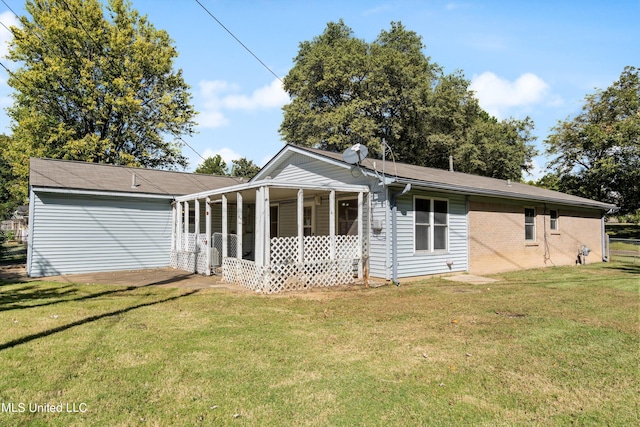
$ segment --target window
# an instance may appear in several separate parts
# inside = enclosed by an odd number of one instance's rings
[[[315,234],[314,208],[312,204],[305,204],[303,208],[303,236],[311,236]]]
[[[271,205],[270,208],[269,216],[270,226],[270,237],[279,237],[278,232],[278,226],[279,222],[278,220],[279,206],[277,205]]]
[[[559,215],[558,210],[550,210],[550,229],[553,231],[558,231],[558,221]]]
[[[525,208],[525,240],[530,241],[535,241],[536,237],[535,224],[535,208]]]
[[[358,218],[358,199],[344,199],[338,201],[338,227],[337,234],[342,235],[357,235],[358,231],[358,226],[357,222]]]
[[[430,250],[429,240],[430,242],[430,200],[426,199],[421,199],[415,198],[415,251],[426,251]]]
[[[425,199],[416,197],[414,200],[415,221],[414,240],[415,251],[446,251],[448,248],[448,200]]]

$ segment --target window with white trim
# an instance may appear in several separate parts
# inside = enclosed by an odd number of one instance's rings
[[[554,231],[558,231],[559,211],[557,210],[550,210],[550,230]]]
[[[414,197],[414,248],[416,252],[435,251],[446,251],[448,248],[448,239],[449,235],[448,222],[449,217],[448,208],[448,200],[438,199],[433,199],[418,197]]]
[[[525,241],[536,241],[536,236],[535,223],[536,215],[535,208],[524,208],[525,218]]]

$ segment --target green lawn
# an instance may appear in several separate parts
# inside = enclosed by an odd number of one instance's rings
[[[496,276],[502,280],[490,285],[468,285],[439,279],[368,289],[354,287],[339,290],[269,296],[213,290],[185,290],[149,287],[135,289],[107,286],[37,282],[0,284],[0,425],[119,426],[269,425],[278,426],[330,425],[428,425],[432,426],[499,425],[638,425],[639,361],[640,266],[616,263],[524,271]],[[29,412],[36,404],[78,412]]]
[[[0,249],[0,266],[10,264],[26,263],[27,248],[25,244],[11,242],[9,243],[3,243]]]
[[[612,238],[631,239],[640,239],[640,224],[610,223],[606,223],[605,226],[606,233]]]

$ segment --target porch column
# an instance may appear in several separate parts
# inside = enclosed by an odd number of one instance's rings
[[[303,189],[299,189],[297,195],[297,222],[298,244],[298,262],[303,265],[304,261],[304,198]]]
[[[183,231],[183,202],[175,202],[176,210],[176,221],[175,228],[176,226],[175,244],[175,248],[177,252],[181,252],[183,249],[183,241],[182,237]]]
[[[242,260],[243,246],[243,237],[242,239],[243,231],[243,198],[241,193],[237,191],[236,195],[237,201],[237,205],[236,210],[237,214],[236,239],[237,239],[236,246],[236,255],[237,259]]]
[[[195,253],[194,260],[194,272],[198,272],[198,257],[201,250],[199,235],[200,233],[200,206],[199,199],[196,198],[194,201],[194,208],[195,212],[194,219],[194,249]]]
[[[363,275],[363,226],[364,221],[363,220],[363,193],[362,191],[358,193],[358,213],[357,217],[358,233],[357,246],[358,268],[358,279],[362,279]]]
[[[270,200],[269,187],[265,186],[263,190],[264,200],[264,207],[265,205],[264,214],[264,265],[270,265],[270,204]]]
[[[207,197],[205,201],[205,213],[206,217],[205,230],[206,238],[205,236],[206,252],[206,269],[205,273],[207,276],[211,275],[212,262],[211,251],[212,244],[211,237],[211,214],[210,197]]]
[[[227,235],[228,231],[227,209],[228,205],[227,202],[227,198],[224,193],[222,196],[222,259],[224,264],[224,260],[228,255],[227,245],[228,237]]]
[[[172,210],[171,231],[171,251],[174,252],[176,248],[176,221],[177,211],[176,202],[172,202]]]
[[[264,210],[263,187],[259,187],[256,191],[255,216],[255,240],[254,244],[255,256],[255,264],[261,267],[264,263]]]
[[[184,222],[183,243],[183,250],[186,252],[189,248],[188,244],[189,230],[189,203],[188,201],[184,201]]]
[[[336,220],[335,215],[335,190],[331,190],[329,196],[329,223],[330,245],[330,259],[335,261],[336,255],[336,249],[335,228],[335,224]]]

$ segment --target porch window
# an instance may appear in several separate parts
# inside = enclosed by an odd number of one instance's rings
[[[315,234],[314,223],[315,225],[314,216],[314,210],[313,205],[309,204],[305,204],[303,210],[303,236],[311,236]]]
[[[550,229],[553,231],[558,231],[558,223],[559,215],[558,210],[550,210]]]
[[[357,235],[358,231],[358,199],[343,199],[338,201],[338,226],[337,233],[340,235]]]
[[[535,227],[535,216],[536,218],[535,208],[525,208],[525,241],[535,241],[536,234]]]
[[[279,237],[278,229],[279,219],[278,221],[279,206],[277,205],[274,205],[270,206],[270,219],[269,217],[270,223],[270,237]]]
[[[414,200],[414,210],[415,214],[414,223],[414,243],[415,251],[446,251],[448,248],[448,200],[429,199],[416,197]]]

